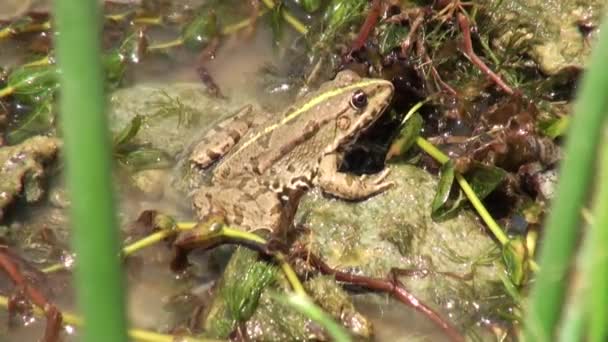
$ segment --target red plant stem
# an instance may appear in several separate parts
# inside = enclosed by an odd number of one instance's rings
[[[380,291],[392,294],[396,299],[422,313],[442,329],[452,342],[464,342],[464,338],[455,327],[441,317],[438,313],[422,302],[406,290],[403,284],[394,277],[390,280],[374,278],[356,275],[340,271],[333,269],[316,256],[304,250],[295,251],[295,255],[300,257],[310,262],[322,273],[326,274],[333,275],[337,281],[346,282],[365,287],[373,290]]]
[[[462,13],[458,13],[457,17],[459,26],[462,32],[463,36],[463,54],[475,65],[483,72],[489,76],[493,81],[509,95],[513,95],[514,93],[511,87],[506,84],[500,77],[500,76],[495,73],[477,56],[473,50],[471,37],[469,20]]]
[[[356,51],[362,48],[369,36],[372,30],[375,26],[378,20],[380,12],[381,4],[380,0],[373,0],[372,4],[369,11],[365,21],[361,28],[359,33],[357,37],[354,41],[351,47],[351,51]]]
[[[62,316],[58,309],[48,301],[41,291],[29,285],[25,277],[19,269],[19,267],[6,247],[0,247],[0,266],[9,276],[17,288],[20,288],[29,300],[35,305],[44,311],[47,319],[47,324],[45,328],[44,339],[45,342],[54,342],[59,340],[59,334],[62,322]]]
[[[374,278],[356,275],[332,269],[319,258],[301,247],[297,247],[290,253],[290,257],[298,257],[310,263],[322,273],[334,276],[337,281],[350,283],[373,290],[385,292],[393,295],[396,299],[422,313],[443,330],[452,342],[465,342],[464,338],[455,327],[445,320],[434,310],[419,300],[412,294],[407,291],[402,283],[396,278],[397,273],[392,271],[390,280]],[[222,244],[236,244],[245,246],[262,254],[271,256],[279,249],[283,247],[280,242],[273,246],[272,240],[267,244],[261,244],[251,241],[237,239],[220,236],[212,239],[196,236],[196,233],[192,235],[183,235],[183,239],[179,239],[175,241],[174,246],[176,250],[176,255],[172,262],[172,271],[178,271],[187,265],[185,257],[189,251],[195,248],[199,248],[204,250],[208,250]]]
[[[434,66],[430,57],[426,51],[425,44],[421,41],[417,41],[417,52],[418,56],[421,56],[424,60],[424,64],[428,64],[433,77],[441,86],[446,91],[453,96],[457,96],[458,94],[450,85],[443,81],[437,70]]]
[[[225,98],[221,90],[205,66],[209,60],[215,59],[215,55],[219,46],[220,41],[216,36],[199,54],[197,60],[197,64],[196,71],[200,81],[207,87],[210,94],[215,97],[220,98]]]
[[[407,55],[407,53],[411,46],[414,40],[414,38],[417,33],[418,29],[422,24],[424,20],[424,15],[421,10],[416,16],[414,20],[411,22],[410,29],[406,37],[400,45],[402,54],[405,58]]]

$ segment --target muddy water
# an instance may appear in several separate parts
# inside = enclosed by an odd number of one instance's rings
[[[207,69],[225,95],[238,98],[243,101],[254,92],[252,79],[261,66],[277,62],[272,46],[271,33],[266,29],[258,29],[253,36],[246,39],[235,37],[228,39],[218,50],[214,57],[204,64]],[[132,326],[140,328],[161,331],[168,329],[166,304],[171,297],[179,294],[184,285],[177,276],[168,270],[166,260],[155,260],[151,262],[143,262],[143,266],[136,270],[137,275],[129,275],[128,304],[128,314]],[[200,82],[196,69],[198,55],[185,52],[178,52],[179,57],[174,60],[152,57],[134,67],[129,81],[136,84],[153,82],[159,84],[170,84],[176,82]],[[136,192],[119,192],[120,211],[119,215],[121,223],[133,222],[141,211],[148,209],[154,209],[186,219],[191,219],[191,213],[182,209],[190,203],[178,203],[147,198]],[[6,330],[6,324],[0,324],[0,341],[34,341],[40,337],[44,328],[44,319],[23,316],[23,320],[28,322],[21,328]],[[50,7],[48,1],[30,2],[0,1],[0,19],[8,19],[22,14],[29,9],[44,11]],[[26,48],[22,42],[14,41],[4,41],[0,50],[0,64],[4,67],[18,65],[26,55]],[[52,300],[63,310],[76,313],[72,287],[68,281],[63,283]],[[18,208],[17,218],[26,222],[35,222],[37,217],[46,217],[53,208],[41,205],[34,211]],[[67,327],[64,331],[69,340],[79,340],[73,327]],[[153,34],[154,39],[168,39],[172,34],[161,33]],[[8,318],[5,310],[0,310],[0,322],[6,322]],[[154,257],[155,253],[146,251],[140,255]],[[127,188],[118,185],[118,189]],[[193,4],[201,2],[192,0]],[[56,186],[61,187],[60,181]]]
[[[224,41],[214,57],[203,64],[225,96],[241,103],[253,100],[253,94],[259,94],[255,80],[256,74],[263,65],[281,63],[273,46],[272,37],[268,29],[257,29],[253,37],[246,39],[240,36],[232,37]],[[132,326],[144,329],[163,331],[168,330],[168,323],[166,306],[172,297],[178,296],[186,287],[179,277],[168,271],[166,260],[159,259],[151,260],[163,253],[154,253],[154,247],[137,255],[144,259],[141,265],[129,265],[128,313]],[[434,334],[434,327],[398,304],[389,301],[375,305],[360,306],[360,309],[371,316],[376,326],[377,339],[381,341],[410,340],[441,341],[444,335]],[[198,56],[194,54],[181,53],[179,59],[172,61],[156,57],[145,60],[142,64],[135,67],[131,81],[135,83],[144,83],[151,82],[169,84],[176,82],[200,82],[196,68]],[[185,219],[191,218],[192,213],[185,209],[190,203],[151,199],[132,192],[121,191],[120,196],[120,220],[125,224],[136,219],[139,213],[145,210],[153,209]],[[0,335],[11,341],[24,341],[35,340],[41,333],[43,320],[35,319],[24,328],[14,330],[6,334],[0,329]],[[73,310],[75,305],[69,284],[54,301],[63,309]],[[19,50],[0,49],[0,65],[13,65],[20,56]],[[213,270],[197,270],[203,289],[213,274]],[[5,14],[17,13],[23,9],[5,9]],[[71,335],[72,328],[65,329],[73,340],[78,340],[77,335]],[[404,330],[418,332],[414,335],[403,335]],[[159,39],[171,36],[160,33],[154,36]],[[6,317],[0,316],[0,322],[5,321]],[[408,326],[403,324],[404,319],[408,321]],[[18,51],[10,53],[1,51]]]

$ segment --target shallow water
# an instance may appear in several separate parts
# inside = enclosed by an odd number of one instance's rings
[[[272,94],[265,99],[256,98],[261,92],[256,87],[256,73],[263,67],[270,64],[281,64],[282,60],[273,46],[272,35],[268,28],[256,29],[254,36],[246,38],[239,35],[226,39],[212,59],[203,64],[225,96],[240,104],[250,101],[276,102],[284,102],[286,98],[273,98]],[[139,328],[163,331],[168,331],[170,321],[166,307],[170,298],[179,295],[186,287],[179,277],[168,270],[166,257],[169,255],[164,248],[155,246],[138,254],[141,265],[130,265],[128,311],[131,324]],[[376,341],[444,341],[444,335],[437,332],[434,326],[412,310],[392,301],[388,301],[375,304],[359,303],[358,309],[370,316],[375,323]],[[200,82],[196,69],[198,54],[182,52],[173,60],[156,56],[146,59],[135,68],[129,80],[136,84],[146,83],[167,84],[179,82]],[[185,208],[190,207],[189,200],[183,198],[179,201],[148,198],[134,191],[119,191],[120,199],[120,219],[125,225],[135,220],[141,211],[153,209],[187,220],[192,218],[192,213]],[[6,335],[7,340],[32,340],[41,334],[41,321],[39,320],[31,326],[13,330]],[[19,61],[23,53],[18,49],[9,49],[1,48],[0,53],[0,65],[13,65]],[[73,300],[69,284],[65,284],[64,291],[52,299],[62,308],[73,309]],[[198,269],[190,279],[200,279],[204,289],[216,273],[211,269]],[[159,32],[151,36],[160,40],[171,36],[171,33]],[[24,220],[36,220],[27,214],[23,215]],[[118,189],[130,188],[119,184]],[[42,215],[39,210],[31,215]],[[0,322],[6,318],[0,315]],[[184,137],[186,141],[193,137]]]

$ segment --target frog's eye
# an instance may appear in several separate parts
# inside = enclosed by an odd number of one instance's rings
[[[350,105],[355,109],[361,109],[365,107],[367,105],[368,101],[366,93],[361,90],[356,90],[358,91],[355,91],[350,101]]]

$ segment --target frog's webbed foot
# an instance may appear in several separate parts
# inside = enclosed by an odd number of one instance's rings
[[[385,191],[394,185],[394,182],[386,180],[391,170],[387,168],[380,173],[375,175],[365,175],[359,176],[338,172],[338,158],[336,154],[331,154],[324,157],[320,165],[317,182],[323,191],[334,196],[350,200],[358,200],[367,198]]]

